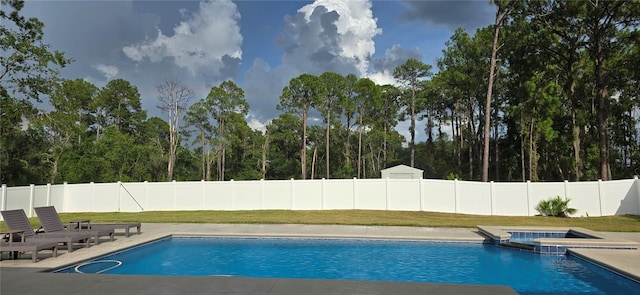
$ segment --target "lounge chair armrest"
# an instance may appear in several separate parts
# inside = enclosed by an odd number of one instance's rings
[[[10,230],[1,232],[0,231],[0,235],[8,235],[9,239],[8,242],[10,246],[13,243],[14,239],[14,234],[20,234],[21,239],[20,241],[22,244],[25,240],[24,233],[26,231],[22,230]]]
[[[79,219],[75,220],[71,220],[69,221],[69,225],[67,228],[70,230],[77,230],[79,231],[83,229],[89,229],[91,228],[89,219]]]

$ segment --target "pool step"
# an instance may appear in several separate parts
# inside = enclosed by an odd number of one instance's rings
[[[501,243],[500,245],[505,247],[518,249],[522,250],[533,251],[535,250],[535,246],[534,245],[521,243],[515,242],[508,242],[504,243]]]

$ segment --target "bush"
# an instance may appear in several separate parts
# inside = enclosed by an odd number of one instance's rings
[[[565,217],[569,217],[569,215],[573,214],[578,210],[574,208],[570,208],[568,204],[571,200],[568,198],[563,199],[559,196],[555,197],[557,198],[552,198],[548,200],[543,200],[539,202],[535,209],[539,212],[544,216]]]

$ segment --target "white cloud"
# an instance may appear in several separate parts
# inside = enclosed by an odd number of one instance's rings
[[[261,131],[264,135],[264,133],[266,130],[266,123],[261,122],[256,118],[249,114],[246,119],[247,119],[248,126],[252,129],[257,131]]]
[[[370,57],[375,51],[375,43],[373,39],[376,35],[381,34],[382,30],[377,27],[377,19],[373,17],[370,1],[356,0],[352,1],[334,0],[318,0],[313,3],[306,5],[298,11],[304,15],[307,26],[321,26],[321,29],[316,36],[311,36],[318,42],[326,47],[332,47],[333,44],[337,45],[336,52],[331,52],[338,57],[347,62],[353,63],[358,72],[354,74],[364,75],[368,68],[368,61]],[[326,23],[328,19],[333,20],[333,24],[338,31],[332,32],[330,27]],[[313,53],[316,48],[310,46],[300,48],[308,50],[307,54]],[[337,18],[333,19],[327,17],[334,10],[337,14]],[[322,12],[321,7],[323,7],[327,10],[323,14],[317,15]]]
[[[227,76],[223,71],[235,71],[227,68],[237,64],[242,55],[241,46],[243,40],[238,22],[240,15],[235,4],[229,0],[222,0],[209,2],[200,2],[198,11],[190,15],[184,10],[180,10],[181,15],[191,17],[181,22],[173,28],[173,36],[165,35],[159,28],[157,38],[134,45],[123,47],[124,54],[133,61],[142,62],[146,58],[153,63],[161,61],[166,58],[173,58],[173,62],[177,65],[187,69],[194,75],[204,72],[214,72],[221,76]]]
[[[106,80],[110,80],[116,76],[120,70],[116,67],[103,64],[98,64],[93,66],[93,68],[103,74],[106,79]]]
[[[397,84],[392,72],[391,73],[387,70],[383,70],[385,71],[372,73],[367,75],[367,77],[373,81],[375,83],[379,85],[395,85]]]
[[[256,59],[244,78],[243,86],[246,92],[247,99],[252,106],[259,106],[261,113],[253,114],[264,121],[274,118],[280,114],[276,109],[282,89],[293,78],[303,73],[318,75],[328,71],[344,74],[355,74],[362,77],[366,75],[371,57],[375,51],[374,37],[383,32],[377,26],[377,19],[373,17],[371,0],[318,0],[312,3],[300,8],[295,15],[285,17],[285,25],[278,41],[284,50],[282,58],[282,63],[272,68],[264,60]]]
[[[399,44],[395,44],[390,48],[385,51],[384,57],[372,60],[370,69],[370,73],[366,76],[378,84],[382,85],[389,84],[398,86],[394,78],[393,75],[395,68],[405,63],[408,59],[413,58],[419,60],[423,60],[423,54],[416,48],[403,49]]]

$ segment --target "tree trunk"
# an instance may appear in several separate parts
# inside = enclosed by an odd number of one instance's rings
[[[362,135],[363,131],[362,125],[363,123],[362,114],[359,119],[359,126],[358,131],[359,129],[358,140],[358,144],[357,173],[357,177],[361,179],[362,159]]]
[[[317,155],[317,146],[315,146],[314,149],[312,157],[311,177],[312,181],[314,179],[315,175],[315,166]]]
[[[264,179],[266,178],[267,162],[267,154],[269,146],[269,133],[267,128],[267,130],[265,133],[265,141],[262,147],[262,166],[261,164],[262,179]]]
[[[410,166],[414,168],[415,160],[415,87],[416,86],[412,87],[412,95],[410,121],[411,119],[410,126]]]
[[[330,150],[330,127],[331,109],[331,105],[328,106],[328,107],[326,119],[325,142],[325,152],[326,174],[326,179],[330,179],[330,158],[329,154]]]
[[[604,181],[610,180],[611,176],[609,169],[608,161],[609,157],[608,144],[609,103],[608,96],[608,86],[606,82],[606,72],[603,63],[604,58],[602,50],[602,46],[599,41],[596,46],[596,53],[597,55],[595,63],[596,87],[597,91],[598,111],[598,131],[599,139],[598,144],[599,150],[601,179]]]
[[[206,179],[206,163],[205,136],[204,128],[202,127],[200,127],[200,131],[201,149],[202,149],[201,153],[202,159],[201,158],[202,166],[202,179]]]
[[[582,176],[582,172],[581,168],[582,166],[582,162],[580,154],[581,148],[581,136],[580,127],[578,124],[576,116],[577,116],[575,109],[572,109],[571,113],[573,128],[573,141],[572,141],[574,156],[574,167],[575,181],[580,181]]]
[[[489,75],[484,118],[484,139],[483,162],[482,182],[488,182],[489,163],[490,131],[491,108],[492,94],[494,79],[494,75],[496,64],[496,58],[498,47],[499,30],[503,19],[506,14],[503,7],[499,6],[495,19],[494,33],[490,63]]]
[[[302,114],[302,137],[301,158],[301,175],[303,180],[306,179],[306,148],[307,142],[306,144],[307,134],[307,117],[308,115],[306,110],[304,110]]]

